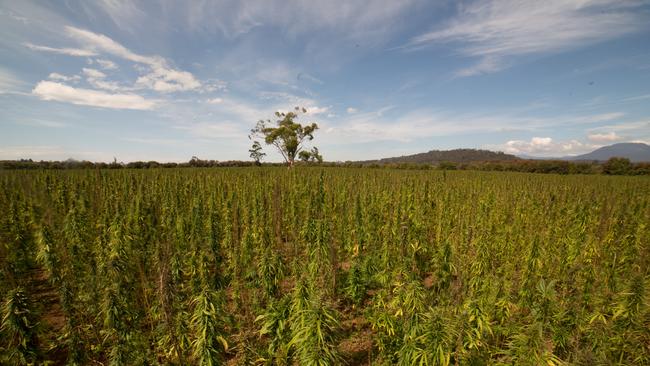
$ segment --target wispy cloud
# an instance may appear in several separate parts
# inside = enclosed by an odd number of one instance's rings
[[[118,66],[113,62],[109,60],[102,59],[98,59],[94,61],[97,62],[103,70],[114,70],[118,68]]]
[[[318,84],[323,84],[325,83],[321,80],[312,75],[307,73],[301,72],[300,74],[299,72],[296,78],[299,80],[305,80]]]
[[[588,135],[587,138],[591,141],[598,143],[604,143],[617,141],[622,139],[622,137],[618,135],[614,132],[611,132],[607,133],[593,133]]]
[[[105,154],[93,151],[87,151],[67,148],[62,146],[52,145],[16,145],[12,146],[0,146],[0,159],[8,159],[15,160],[20,159],[51,160],[64,160],[73,157],[80,159],[95,161],[102,160],[107,161],[108,159]]]
[[[489,114],[481,113],[467,113],[463,114],[425,109],[420,109],[401,114],[391,113],[391,110],[382,109],[375,111],[349,115],[342,120],[327,123],[324,129],[329,141],[348,142],[356,141],[363,142],[396,141],[401,142],[408,142],[424,138],[484,133],[499,133],[507,131],[517,131],[538,132],[562,126],[587,126],[599,123],[615,121],[623,117],[624,113],[616,112],[582,115],[562,115],[550,117],[534,117],[530,116],[495,112]]]
[[[146,89],[162,93],[185,91],[211,92],[225,88],[225,84],[217,80],[210,80],[203,85],[192,73],[171,67],[166,59],[160,56],[146,56],[135,53],[107,36],[71,26],[64,26],[65,34],[80,43],[84,48],[56,48],[26,44],[31,49],[38,51],[52,52],[79,57],[86,57],[106,54],[142,65],[141,69],[144,73],[135,80],[132,86],[121,85],[114,81],[108,80],[106,73],[96,69],[84,68],[82,70],[88,84],[96,89],[114,92],[125,92],[140,89]],[[129,105],[131,109],[149,109],[154,105],[142,97],[134,94],[108,94],[98,91],[94,93],[89,93],[90,89],[75,89],[63,84],[43,82],[34,89],[43,99],[47,98],[76,103],[108,107]],[[97,59],[91,62],[96,62],[104,71],[117,70],[117,65],[113,61],[102,59]],[[50,73],[50,79],[60,81],[78,81],[78,76],[68,77],[57,73]]]
[[[650,119],[644,119],[640,120],[629,120],[616,123],[612,123],[596,127],[589,130],[588,138],[592,141],[597,142],[632,141],[650,141]]]
[[[329,111],[331,107],[329,107],[310,106],[312,107],[305,107],[306,113],[306,115],[311,116],[320,115],[325,113]]]
[[[532,137],[529,141],[521,140],[511,140],[502,145],[490,146],[491,148],[495,148],[509,154],[520,155],[543,156],[550,156],[559,157],[567,155],[572,155],[587,152],[598,146],[584,143],[577,140],[559,141],[555,141],[550,137]]]
[[[508,66],[511,58],[524,55],[543,54],[569,50],[589,44],[616,38],[648,27],[648,17],[646,13],[635,11],[644,1],[594,0],[549,0],[545,1],[529,0],[480,0],[465,7],[460,5],[458,15],[442,27],[436,27],[430,31],[412,38],[406,45],[406,49],[417,49],[430,44],[443,43],[453,43],[460,54],[479,59],[476,65],[457,72],[457,76],[468,76],[499,71]]]
[[[265,100],[275,101],[275,110],[283,110],[289,107],[294,107],[298,106],[307,110],[307,115],[314,115],[323,114],[329,111],[332,108],[324,106],[319,106],[317,102],[314,99],[300,96],[287,92],[267,91],[259,92],[259,97]]]
[[[68,124],[61,122],[49,120],[29,118],[23,118],[16,122],[19,124],[33,126],[41,127],[56,128],[63,128],[68,126]]]
[[[218,98],[213,98],[206,100],[206,103],[211,104],[219,104],[223,102],[223,100],[224,99],[216,97]]]
[[[611,131],[611,130],[620,132],[625,131],[629,133],[637,131],[645,131],[646,133],[650,133],[650,119],[645,119],[643,120],[632,121],[628,121],[617,123],[613,123],[593,128],[591,131]]]
[[[49,81],[42,81],[37,84],[32,93],[43,100],[65,102],[80,105],[84,105],[104,108],[121,109],[148,110],[154,108],[155,102],[134,94],[112,94],[100,91],[90,89],[76,88],[60,83]]]
[[[10,92],[15,92],[23,88],[28,84],[22,80],[18,77],[12,72],[4,68],[0,67],[0,94]]]
[[[476,75],[492,73],[500,71],[508,67],[505,61],[497,57],[491,56],[486,56],[477,63],[469,67],[458,70],[455,72],[455,76],[460,77],[467,77]]]
[[[220,32],[228,37],[234,38],[262,26],[274,26],[283,28],[287,34],[294,36],[314,30],[339,32],[353,39],[381,37],[385,31],[400,23],[398,16],[418,1],[411,0],[402,1],[382,0],[359,1],[339,0],[308,2],[297,0],[263,0],[244,2],[197,2],[183,3],[180,7],[170,3],[165,8],[165,12],[184,15],[184,26],[196,32]]]
[[[229,122],[215,122],[206,121],[184,125],[175,126],[175,128],[189,132],[191,136],[206,139],[237,139],[241,141],[247,141],[247,136],[249,132],[249,129],[237,123]]]
[[[57,73],[50,73],[48,77],[48,79],[52,80],[61,81],[65,81],[78,82],[82,78],[78,75],[68,76]]]
[[[650,100],[650,94],[643,94],[645,95],[640,95],[623,99],[622,101],[627,102],[634,102],[639,101]]]
[[[82,70],[83,74],[87,76],[87,77],[96,78],[105,78],[106,76],[107,75],[98,70],[94,69],[87,68],[83,68]]]
[[[139,63],[151,65],[155,65],[163,63],[165,61],[160,56],[142,56],[131,51],[122,45],[107,36],[71,26],[65,26],[64,29],[67,36],[78,41],[97,55],[99,51],[128,60]]]
[[[53,53],[66,55],[70,56],[81,57],[86,57],[95,56],[98,54],[95,52],[90,50],[73,48],[55,48],[46,46],[36,45],[29,43],[25,43],[26,47],[32,50]]]
[[[136,81],[136,86],[146,88],[165,93],[179,91],[195,90],[201,88],[201,83],[190,72],[177,70],[169,66],[167,60],[160,56],[144,56],[133,52],[117,42],[102,34],[95,33],[82,29],[66,25],[65,29],[68,36],[80,42],[90,49],[102,52],[134,62],[150,66],[150,72],[139,77]]]
[[[103,14],[107,15],[112,22],[120,28],[130,32],[134,32],[134,24],[137,20],[147,16],[145,12],[139,9],[137,3],[131,0],[99,0],[90,2],[82,1],[81,4],[87,15],[91,17],[96,17],[98,13],[96,10],[101,10]]]
[[[133,90],[133,88],[122,86],[117,83],[118,82],[106,80],[106,74],[98,70],[89,68],[82,68],[82,72],[86,77],[86,81],[95,88],[114,92],[119,91],[128,91]]]
[[[174,139],[149,138],[132,137],[127,137],[120,139],[123,141],[139,144],[155,145],[168,146],[184,146],[191,145],[192,143],[184,140]]]

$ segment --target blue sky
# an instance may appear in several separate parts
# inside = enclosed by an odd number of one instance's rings
[[[320,124],[314,142],[327,160],[358,160],[453,148],[482,148],[535,156],[561,156],[588,152],[600,146],[627,141],[650,142],[650,1],[621,0],[469,1],[372,0],[368,1],[124,1],[116,0],[35,2],[25,0],[0,2],[0,159],[60,160],[70,158],[98,161],[187,161],[193,156],[208,160],[248,159],[249,131],[259,119],[273,118],[273,112],[304,105],[309,112],[299,120]],[[268,160],[278,161],[281,157],[267,146]]]

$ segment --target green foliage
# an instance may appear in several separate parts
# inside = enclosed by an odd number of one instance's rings
[[[306,364],[416,364],[431,365],[650,364],[650,306],[650,185],[645,176],[540,175],[452,170],[417,170],[317,168],[302,164],[291,170],[274,167],[199,169],[0,171],[0,287],[4,302],[0,354],[1,364],[122,364],[135,365],[256,364],[279,365]],[[565,166],[548,163],[544,168],[564,170]]]
[[[299,159],[304,162],[310,162],[321,163],[323,162],[323,158],[319,151],[317,147],[313,147],[311,151],[306,151],[304,150],[299,152]]]
[[[346,286],[344,290],[346,297],[356,306],[360,306],[365,298],[367,289],[367,276],[359,264],[355,262],[348,273]]]
[[[264,314],[258,316],[255,321],[261,323],[260,335],[269,337],[267,352],[269,364],[286,365],[288,364],[290,353],[290,348],[291,332],[289,323],[290,313],[290,297],[282,297],[284,298],[270,304]]]
[[[193,331],[195,337],[192,341],[193,355],[198,365],[207,366],[219,365],[222,359],[223,353],[228,350],[228,344],[225,338],[224,329],[224,323],[225,315],[223,309],[223,305],[220,300],[220,294],[207,288],[203,288],[192,300],[194,311],[191,320]]]
[[[19,287],[7,293],[3,306],[2,313],[2,321],[0,329],[0,333],[6,341],[7,352],[4,356],[4,362],[13,363],[23,365],[30,365],[35,364],[39,352],[38,345],[38,341],[35,328],[37,326],[34,313],[25,289]]]
[[[262,253],[259,259],[257,268],[258,276],[265,291],[265,295],[270,298],[274,297],[277,294],[280,282],[283,277],[283,265],[281,259],[274,251],[267,247]]]
[[[259,120],[256,127],[251,130],[251,136],[259,136],[263,137],[266,144],[275,146],[282,156],[287,165],[291,167],[295,160],[296,156],[302,151],[304,142],[313,140],[313,134],[319,128],[315,122],[304,126],[294,120],[298,118],[301,111],[304,115],[307,111],[305,108],[295,107],[294,111],[288,112],[276,112],[275,115],[278,119],[275,123],[275,128],[270,120]],[[317,157],[319,152],[316,150]]]
[[[398,365],[449,365],[456,336],[453,328],[445,318],[444,318],[433,309],[429,309],[426,313],[416,313],[407,323],[407,327],[405,331],[403,343],[397,354]]]
[[[262,151],[262,147],[258,141],[254,141],[251,148],[249,151],[250,157],[254,160],[257,165],[260,165],[263,158],[267,154]]]
[[[604,174],[613,175],[622,175],[629,174],[632,166],[630,160],[626,158],[612,157],[608,161],[604,163],[602,168]]]
[[[339,356],[335,346],[334,337],[339,325],[337,312],[320,299],[312,295],[312,298],[308,300],[307,304],[292,308],[291,339],[288,346],[295,347],[296,351],[297,357],[301,365],[335,365],[339,363]],[[293,313],[294,309],[298,309],[303,308]]]

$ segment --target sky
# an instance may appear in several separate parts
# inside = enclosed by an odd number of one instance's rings
[[[478,148],[539,157],[575,155],[617,142],[650,142],[650,0],[528,0],[478,1],[384,0],[136,1],[128,0],[60,1],[0,0],[0,159],[120,161],[188,161],[192,157],[215,160],[249,160],[250,131],[259,119],[274,119],[274,112],[291,110],[295,105],[307,108],[297,121],[320,126],[313,141],[327,161],[364,160],[423,152],[435,149]],[[266,145],[267,161],[281,161],[281,156]]]

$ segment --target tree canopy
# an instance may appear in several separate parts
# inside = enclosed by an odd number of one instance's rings
[[[262,160],[265,155],[266,157],[266,153],[262,152],[262,147],[258,141],[254,141],[253,145],[252,146],[250,150],[249,148],[250,157],[255,161],[256,165],[260,165]]]
[[[248,137],[258,136],[263,138],[266,144],[275,146],[282,156],[284,160],[289,167],[293,166],[295,159],[303,149],[305,142],[313,140],[313,134],[318,128],[317,123],[310,123],[303,125],[295,121],[301,113],[304,114],[308,111],[305,108],[295,107],[294,111],[286,112],[276,112],[275,116],[277,119],[274,124],[270,119],[257,121],[255,128],[251,129],[251,135]]]

